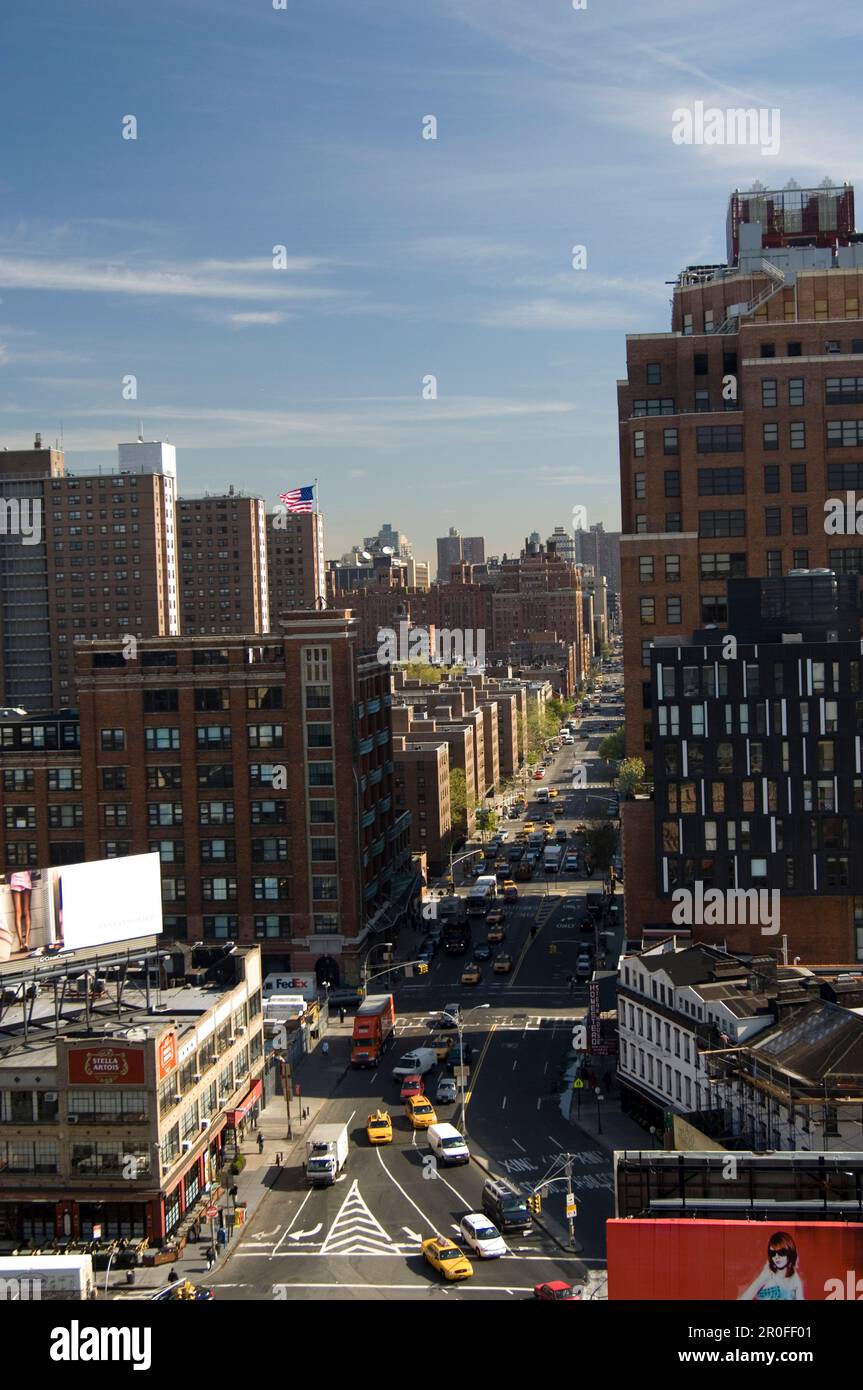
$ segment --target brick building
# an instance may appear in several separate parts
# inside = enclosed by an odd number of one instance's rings
[[[177,525],[181,630],[188,635],[269,632],[270,628],[266,517],[263,499],[239,495],[231,488],[227,494],[180,499],[177,504]]]
[[[323,605],[326,588],[323,531],[323,515],[319,512],[300,514],[276,512],[269,516],[266,532],[269,613],[273,629],[277,631],[279,615],[294,609],[306,610]]]

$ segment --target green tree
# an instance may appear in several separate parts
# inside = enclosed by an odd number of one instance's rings
[[[630,757],[623,760],[619,768],[616,783],[617,790],[624,796],[634,795],[640,789],[644,782],[645,768],[643,760],[638,757]]]
[[[453,829],[459,831],[466,831],[467,825],[467,815],[466,776],[464,770],[457,768],[450,769],[449,783],[451,816]]]
[[[619,762],[625,758],[625,729],[621,727],[603,738],[599,745],[598,751],[600,759],[606,763]]]
[[[614,655],[614,651],[611,645],[607,642],[603,642],[601,649],[602,661],[608,661],[612,659]]]
[[[556,697],[547,702],[546,709],[554,722],[553,732],[556,732],[563,723],[570,718],[575,707],[575,701]]]
[[[485,832],[492,832],[497,828],[498,820],[498,816],[496,812],[489,808],[481,808],[477,813],[477,825],[484,839]]]
[[[427,662],[416,660],[405,664],[404,669],[405,677],[418,680],[423,684],[439,684],[444,674],[443,668],[435,666]]]
[[[587,855],[593,860],[594,866],[603,875],[607,874],[617,849],[618,839],[617,830],[610,820],[596,820],[589,823],[586,828],[585,847]]]
[[[544,746],[545,738],[543,719],[536,701],[532,701],[528,706],[525,732],[527,761],[530,766],[534,766],[540,760]]]

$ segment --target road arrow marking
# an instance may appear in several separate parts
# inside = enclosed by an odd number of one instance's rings
[[[320,1221],[313,1229],[306,1231],[302,1231],[294,1232],[289,1235],[289,1239],[293,1241],[297,1241],[314,1236],[322,1229],[322,1224]]]
[[[420,1245],[422,1241],[422,1236],[405,1226],[403,1226],[402,1229],[412,1241]]]

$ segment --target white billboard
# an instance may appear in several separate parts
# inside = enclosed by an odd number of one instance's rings
[[[162,912],[160,858],[156,852],[116,859],[95,861],[48,870],[54,885],[54,902],[57,937],[62,939],[63,949],[74,950],[162,933]]]

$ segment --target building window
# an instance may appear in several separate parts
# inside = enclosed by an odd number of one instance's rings
[[[779,449],[779,428],[778,424],[772,423],[766,423],[762,425],[762,448],[766,451]]]
[[[633,453],[635,457],[640,458],[646,456],[645,431],[641,430],[637,430],[633,432]]]
[[[795,378],[788,381],[788,402],[789,406],[799,407],[805,405],[805,381],[801,378]]]
[[[248,748],[282,747],[284,743],[284,731],[282,725],[264,724],[249,726],[247,731],[248,737]]]
[[[792,533],[797,535],[808,534],[808,508],[804,506],[799,507],[794,507],[791,509],[792,525]]]
[[[744,470],[740,468],[698,469],[698,495],[703,496],[740,494],[744,492]]]
[[[330,786],[334,785],[333,762],[311,762],[308,766],[308,777],[310,786]]]
[[[809,549],[795,549],[792,553],[792,566],[796,569],[809,569]]]
[[[778,578],[782,576],[782,550],[767,550],[767,578]]]
[[[639,556],[639,581],[642,583],[652,583],[654,579],[654,558],[651,556]]]
[[[780,469],[779,465],[766,465],[763,470],[764,476],[764,491],[768,494],[778,494],[781,490],[781,484]]]
[[[645,514],[640,514],[635,517],[636,523],[636,534],[647,534],[647,518]]]
[[[177,751],[180,747],[180,728],[157,727],[145,729],[145,746],[147,751]]]
[[[317,901],[334,901],[338,899],[338,879],[331,875],[312,875],[312,891],[313,899]]]
[[[663,431],[663,451],[665,455],[677,455],[679,451],[678,431],[676,427],[671,428],[665,428]]]
[[[143,708],[145,713],[177,712],[178,708],[178,691],[174,689],[148,689],[143,692]]]
[[[680,579],[680,555],[667,555],[664,557],[665,569],[665,582],[676,581]]]
[[[125,749],[125,729],[100,729],[100,746],[103,751],[121,751]]]
[[[203,901],[223,901],[236,899],[237,889],[236,877],[219,877],[211,878],[203,877],[201,881]]]
[[[674,470],[666,470],[664,473],[664,493],[667,498],[676,498],[680,496],[680,471],[676,469]]]
[[[641,663],[642,667],[649,667],[651,663],[650,653],[653,644],[651,639],[642,639],[641,646]]]
[[[777,379],[773,378],[764,378],[761,383],[762,405],[763,408],[775,408],[778,403],[778,388]]]
[[[655,623],[655,599],[651,597],[642,597],[640,600],[640,619],[642,625]]]
[[[680,596],[670,596],[666,598],[666,622],[669,624],[678,624],[682,621],[681,616],[682,601]]]
[[[634,400],[634,417],[653,417],[663,415],[675,415],[675,401],[671,398],[651,398]]]
[[[807,491],[807,465],[804,463],[795,463],[790,465],[791,492],[803,492]]]
[[[774,536],[782,534],[781,515],[781,508],[777,507],[769,507],[765,509],[765,535]]]
[[[194,707],[196,712],[204,712],[226,710],[230,708],[230,693],[228,689],[216,687],[204,687],[195,689],[194,696]]]
[[[745,512],[741,510],[729,511],[704,511],[699,513],[699,536],[706,538],[718,538],[745,535]]]
[[[804,422],[794,422],[790,424],[790,446],[792,450],[804,449],[806,446],[806,426]]]
[[[644,500],[646,497],[646,474],[642,473],[634,473],[634,496],[636,500]]]

